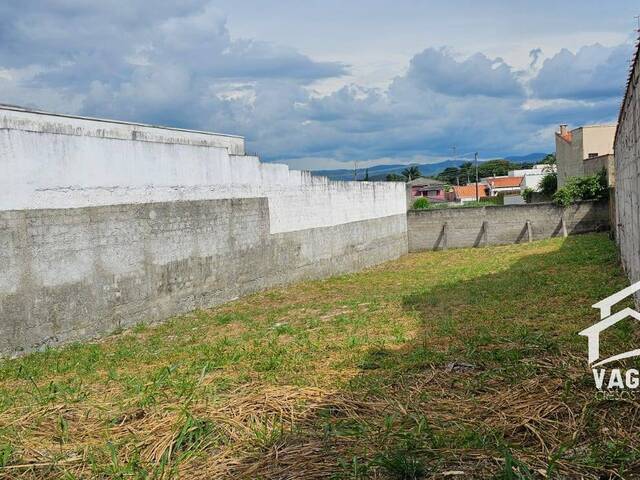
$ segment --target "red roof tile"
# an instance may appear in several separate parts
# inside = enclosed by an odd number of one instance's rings
[[[463,186],[452,186],[453,190],[457,199],[463,199],[476,198],[476,189],[475,184],[471,184]],[[485,184],[479,183],[478,186],[478,194],[479,198],[487,197],[486,186]]]
[[[486,180],[492,188],[497,188],[520,187],[521,182],[524,177],[520,176],[504,177],[490,178]]]

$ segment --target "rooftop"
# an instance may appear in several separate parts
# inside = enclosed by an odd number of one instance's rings
[[[562,132],[556,132],[556,135],[561,138],[568,142],[572,142],[573,133],[583,129],[600,128],[616,128],[618,124],[595,124],[593,125],[586,125],[575,128],[570,131]]]
[[[463,199],[476,197],[476,184],[475,183],[462,186],[452,186],[453,190],[457,198]],[[480,198],[488,196],[486,190],[487,185],[482,183],[478,183],[478,188],[477,193]]]
[[[491,188],[498,188],[519,187],[524,177],[522,176],[512,176],[510,177],[495,177],[487,179],[487,182]]]
[[[413,187],[416,186],[443,186],[446,184],[443,182],[432,178],[426,177],[419,177],[406,183],[408,185]]]

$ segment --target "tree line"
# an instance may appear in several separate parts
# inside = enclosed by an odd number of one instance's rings
[[[474,162],[467,161],[456,167],[448,167],[433,177],[434,178],[450,185],[465,185],[475,182],[476,174]],[[515,163],[508,160],[498,159],[478,163],[478,178],[507,175],[509,170],[525,169],[532,168],[534,163]],[[393,173],[386,176],[386,181],[410,181],[421,176],[421,172],[417,166],[412,166],[404,169],[400,175]],[[549,154],[540,162],[535,163],[555,164],[555,155]]]

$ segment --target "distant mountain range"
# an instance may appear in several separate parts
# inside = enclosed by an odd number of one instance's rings
[[[413,164],[409,165],[403,164],[381,165],[368,167],[369,177],[370,180],[384,180],[388,174],[394,173],[399,175],[403,170],[409,166],[417,166],[424,177],[436,175],[448,167],[457,167],[469,159],[464,160],[448,160],[436,163],[424,164]],[[352,168],[349,169],[315,170],[310,173],[317,176],[326,176],[333,180],[353,180],[354,176],[354,172]],[[514,163],[534,163],[543,159],[548,154],[544,153],[531,153],[531,154],[520,156],[511,156],[503,158]],[[365,168],[358,168],[358,178],[361,179],[365,176]]]

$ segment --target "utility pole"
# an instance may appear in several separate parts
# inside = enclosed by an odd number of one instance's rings
[[[479,196],[478,177],[478,154],[476,151],[475,156],[475,177],[476,186],[475,184],[476,190],[476,202],[479,202]]]
[[[451,147],[453,151],[453,159],[455,163],[456,157],[456,147],[455,145]],[[459,179],[459,175],[457,176],[456,177],[456,182],[459,187],[460,184]]]

